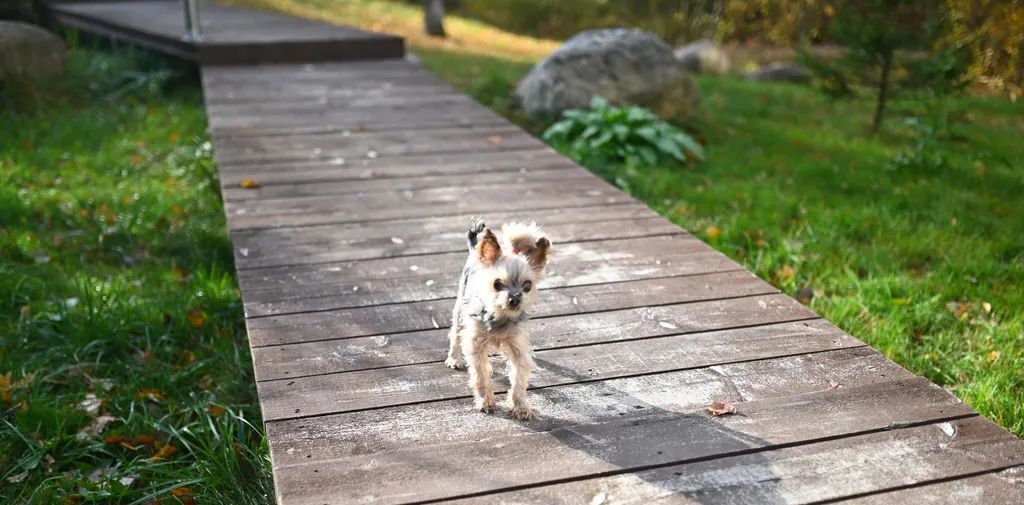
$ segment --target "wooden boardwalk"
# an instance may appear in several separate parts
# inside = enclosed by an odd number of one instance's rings
[[[402,38],[260,11],[221,6],[207,0],[200,0],[202,40],[190,41],[183,38],[185,24],[181,0],[140,0],[74,1],[42,0],[48,5],[51,16],[60,24],[203,63],[214,64],[245,64],[308,61],[334,61],[401,57],[404,51]]]
[[[271,449],[278,502],[285,505],[454,501],[469,503],[656,503],[747,504],[777,503],[978,504],[1024,503],[1024,443],[925,379],[916,377],[698,240],[407,60],[260,66],[202,66],[203,85],[238,272],[262,410]],[[446,329],[465,252],[464,231],[471,214],[482,214],[493,224],[518,216],[542,222],[555,243],[548,276],[530,322],[538,366],[529,391],[539,418],[525,423],[473,411],[465,372],[445,369]],[[712,418],[704,408],[717,399],[735,403],[738,414]],[[498,372],[497,388],[507,388],[507,380]],[[247,178],[259,187],[240,187]]]

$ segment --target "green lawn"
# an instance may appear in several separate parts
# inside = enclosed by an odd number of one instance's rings
[[[2,135],[0,139],[0,445],[0,503],[203,503],[270,504],[272,490],[237,288],[199,89],[192,75],[177,85],[164,79],[161,65],[135,66],[136,59],[95,52],[73,51],[66,76],[32,87],[10,85],[0,91]]]
[[[864,134],[872,106],[870,99],[833,103],[811,88],[785,84],[760,84],[733,77],[697,77],[703,100],[699,122],[689,127],[707,146],[709,161],[689,168],[601,166],[588,167],[792,295],[814,293],[809,305],[818,313],[913,371],[943,385],[978,411],[1024,437],[1024,142],[1024,103],[968,97],[955,101],[953,132],[920,150],[924,162],[899,165],[891,161],[902,153],[913,153],[919,135],[897,118],[925,112],[922,103],[905,102],[895,108],[883,134],[876,138]],[[486,104],[538,134],[545,128],[516,114],[510,105],[512,87],[531,65],[431,49],[417,50],[426,66]],[[927,160],[942,157],[940,165]]]

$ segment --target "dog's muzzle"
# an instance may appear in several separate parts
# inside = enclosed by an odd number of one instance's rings
[[[522,298],[522,294],[518,293],[510,296],[508,302],[508,306],[512,309],[516,309],[520,306]]]

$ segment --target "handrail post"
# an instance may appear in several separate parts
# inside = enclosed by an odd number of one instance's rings
[[[183,37],[186,41],[199,41],[202,37],[202,32],[200,22],[199,8],[197,0],[182,0],[185,20],[185,33]]]

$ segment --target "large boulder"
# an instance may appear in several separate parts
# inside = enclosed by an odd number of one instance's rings
[[[769,81],[790,82],[804,84],[811,82],[813,76],[811,71],[805,67],[797,64],[790,64],[772,63],[745,75],[749,79],[760,81]]]
[[[731,67],[730,58],[725,51],[711,40],[703,39],[679,47],[674,51],[675,56],[687,70],[694,72],[721,75],[728,73]]]
[[[26,78],[43,77],[58,74],[63,71],[67,50],[63,41],[53,33],[34,25],[18,22],[0,21],[0,80]]]
[[[637,29],[600,29],[581,32],[574,36],[558,49],[535,66],[517,87],[516,92],[520,105],[529,114],[537,116],[551,116],[572,108],[587,108],[594,96],[601,96],[613,104],[629,104],[646,106],[663,118],[681,119],[691,116],[696,110],[700,98],[693,80],[680,62],[674,58],[672,49],[656,35]]]

